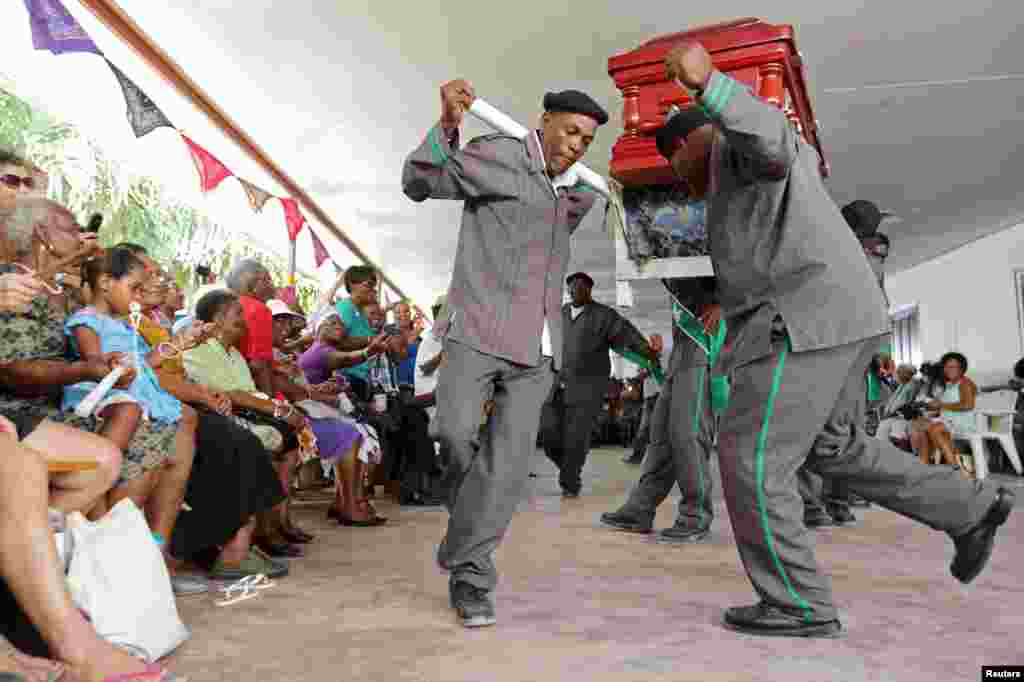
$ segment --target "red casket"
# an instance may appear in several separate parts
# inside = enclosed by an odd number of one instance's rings
[[[717,68],[750,87],[761,98],[783,109],[805,139],[818,150],[823,175],[829,174],[806,84],[802,59],[796,47],[793,27],[789,25],[772,25],[755,18],[746,18],[662,36],[649,40],[635,50],[608,58],[608,71],[623,96],[624,132],[613,147],[610,174],[625,186],[672,184],[675,180],[672,170],[656,149],[654,133],[663,124],[667,112],[673,104],[683,108],[692,105],[685,90],[675,83],[667,80],[663,60],[669,50],[683,39],[696,39],[709,51]]]

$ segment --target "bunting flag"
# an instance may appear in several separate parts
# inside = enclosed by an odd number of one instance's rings
[[[290,198],[279,198],[284,210],[290,240],[295,241],[299,233],[301,232],[306,221],[300,210],[296,201]]]
[[[214,189],[226,178],[235,175],[215,157],[182,133],[180,133],[182,138],[188,147],[201,180],[201,188],[204,193]]]
[[[272,195],[249,181],[236,177],[241,184],[245,192],[251,208],[255,213],[260,213]]]
[[[38,50],[49,50],[55,55],[78,52],[91,53],[102,56],[102,53],[85,31],[59,0],[24,0],[26,8],[29,14],[34,48]]]
[[[127,108],[126,115],[136,137],[140,138],[161,127],[174,127],[157,105],[125,74],[105,57],[106,62],[118,80],[126,102]]]
[[[329,253],[311,226],[310,231],[313,247],[316,266],[318,268],[326,261],[330,259]]]

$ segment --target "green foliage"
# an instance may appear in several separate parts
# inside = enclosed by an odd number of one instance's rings
[[[277,283],[287,284],[288,269],[286,259],[260,251],[259,247],[235,235],[195,209],[164,196],[158,181],[145,177],[132,180],[90,140],[86,139],[74,126],[59,121],[9,92],[0,88],[0,147],[15,150],[51,176],[50,196],[69,208],[83,223],[91,213],[101,213],[105,218],[99,237],[105,247],[127,241],[143,245],[155,259],[165,265],[182,287],[189,289],[195,286],[194,267],[204,263],[215,272],[225,274],[239,258],[256,257],[267,266]],[[296,298],[307,311],[315,304],[319,283],[299,275]]]

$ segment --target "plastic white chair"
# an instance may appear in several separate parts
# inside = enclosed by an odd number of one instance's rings
[[[980,480],[988,476],[988,466],[985,442],[991,440],[998,441],[1018,475],[1024,475],[1021,460],[1015,446],[1012,429],[1017,397],[1017,391],[1003,390],[979,395],[975,410],[977,421],[977,430],[973,433],[965,433],[953,432],[952,437],[956,440],[968,442],[974,462],[975,478]]]

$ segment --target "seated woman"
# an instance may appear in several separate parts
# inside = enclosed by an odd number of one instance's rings
[[[360,507],[368,504],[368,510],[373,508],[366,494],[372,468],[381,462],[381,450],[378,432],[374,427],[348,420],[363,436],[362,445],[355,461],[344,460],[333,463],[335,474],[335,503],[328,511],[328,518],[337,518],[341,523],[369,515],[361,512]],[[376,338],[366,349],[359,351],[338,351],[330,342],[341,334],[340,316],[331,310],[319,319],[315,329],[315,340],[310,348],[299,358],[298,367],[305,382],[323,387],[331,382],[331,378],[338,370],[364,362],[366,358],[384,352],[384,341]],[[278,327],[277,317],[275,317],[275,333]],[[339,374],[340,381],[345,382],[344,377]],[[342,384],[338,384],[340,393]]]
[[[0,589],[0,609],[5,615],[0,633],[23,652],[0,664],[0,670],[23,673],[27,679],[56,679],[56,675],[65,675],[61,679],[92,681],[172,682],[176,678],[156,665],[148,665],[99,637],[74,604],[68,592],[47,518],[49,480],[44,460],[38,452],[24,447],[15,440],[17,425],[0,417]],[[55,662],[24,656],[53,657]]]
[[[182,401],[196,405],[198,416],[195,458],[184,497],[188,507],[181,514],[170,541],[169,552],[174,561],[191,560],[210,567],[209,578],[216,580],[234,580],[252,575],[264,574],[273,579],[288,574],[288,565],[272,559],[252,544],[254,536],[261,541],[272,542],[278,526],[271,523],[280,516],[273,511],[283,503],[284,494],[268,453],[257,438],[230,420],[230,402],[227,397],[205,386],[187,380],[181,355],[164,358],[155,372],[161,388]],[[150,316],[143,316],[138,332],[151,347],[159,348],[171,341],[171,335]],[[144,284],[142,298],[143,313],[166,299],[165,283],[160,277],[150,277]]]
[[[916,368],[912,365],[900,365],[896,371],[897,388],[886,402],[881,410],[879,422],[875,437],[885,441],[894,440],[907,440],[909,436],[909,427],[910,421],[903,416],[902,411],[908,406],[915,402],[923,386],[923,382],[915,380]]]
[[[226,290],[219,290],[208,294],[196,304],[196,318],[202,322],[215,324],[217,330],[212,338],[201,346],[185,353],[185,368],[190,377],[226,394],[234,407],[285,420],[294,430],[305,429],[307,417],[293,406],[280,406],[258,392],[250,370],[238,348],[246,330],[244,315],[236,294]],[[312,419],[311,424],[323,457],[331,461],[354,461],[361,444],[361,437],[355,428],[333,419]],[[363,504],[348,502],[349,513],[342,517],[342,524],[362,526],[377,525],[383,522]]]
[[[84,381],[101,382],[118,360],[115,354],[96,354],[75,362],[67,362],[64,328],[68,303],[63,293],[53,293],[48,297],[36,298],[28,311],[20,314],[0,313],[0,414],[26,419],[48,419],[95,431],[98,422],[60,411],[56,400],[64,387]],[[138,494],[140,498],[151,501],[150,521],[156,533],[169,533],[173,528],[192,461],[173,458],[175,429],[161,427],[155,422],[141,421],[129,436],[120,465],[121,493]],[[89,256],[96,247],[83,245],[80,227],[68,211],[54,202],[40,199],[20,200],[0,237],[0,252],[14,263],[34,272],[53,272],[57,265],[70,263],[72,258]],[[176,581],[177,589],[188,589],[188,581]]]
[[[940,362],[943,374],[943,389],[939,396],[929,401],[930,419],[926,429],[914,431],[911,436],[912,444],[923,463],[932,464],[933,449],[940,451],[942,463],[959,469],[960,465],[952,444],[953,434],[972,434],[977,428],[974,410],[978,388],[965,374],[968,365],[966,357],[959,353],[952,352],[944,355]]]
[[[168,431],[173,442],[173,451],[149,452],[148,459],[131,463],[144,473],[117,484],[108,495],[109,506],[129,497],[145,512],[154,536],[165,551],[181,507],[194,453],[197,418],[195,412],[161,389],[149,368],[159,366],[163,360],[161,353],[150,349],[129,323],[115,318],[129,316],[131,304],[140,300],[145,273],[143,263],[128,250],[112,249],[93,260],[89,281],[93,294],[92,307],[72,315],[65,323],[65,332],[71,340],[71,357],[94,361],[107,353],[120,353],[135,366],[136,375],[127,389],[113,389],[97,405],[95,416],[102,422],[101,433],[125,449],[142,420],[166,443]],[[63,410],[72,411],[98,385],[94,381],[84,381],[64,388]],[[176,340],[186,347],[201,341],[203,329],[187,332]],[[171,476],[158,468],[168,456],[185,465],[174,469]]]

